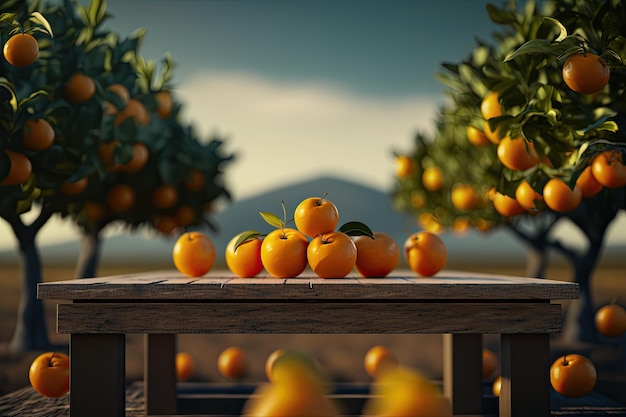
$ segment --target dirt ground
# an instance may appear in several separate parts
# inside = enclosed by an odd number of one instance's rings
[[[189,352],[196,361],[194,381],[226,381],[217,371],[216,360],[220,352],[228,346],[237,345],[246,350],[250,358],[251,366],[248,382],[264,381],[264,363],[268,355],[276,349],[290,347],[304,350],[315,356],[333,376],[336,381],[367,382],[369,378],[363,367],[363,358],[367,350],[375,344],[384,344],[393,349],[403,364],[420,369],[427,376],[436,379],[442,378],[442,337],[438,335],[180,335],[178,339],[178,350]],[[40,352],[35,351],[17,355],[8,352],[7,344],[13,334],[20,290],[19,268],[14,265],[0,265],[0,396],[28,385],[28,370],[31,362]],[[626,299],[626,282],[623,278],[625,268],[612,266],[597,271],[593,283],[595,304],[599,305],[617,298]],[[127,379],[133,381],[141,378],[143,370],[143,335],[129,335],[127,339],[126,359]],[[67,345],[68,336],[56,334],[54,324],[56,306],[52,301],[45,303],[49,336],[52,344]],[[100,276],[163,269],[163,265],[125,266],[102,266]],[[44,270],[44,281],[53,281],[72,278],[72,267],[51,267]],[[524,271],[519,268],[486,268],[467,266],[465,270],[513,275],[523,275]],[[557,268],[549,272],[548,278],[568,281],[569,270]],[[499,353],[499,336],[484,336],[484,346]]]

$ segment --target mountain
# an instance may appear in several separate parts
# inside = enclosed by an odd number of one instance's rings
[[[359,183],[334,177],[321,177],[284,186],[247,198],[232,202],[211,219],[218,228],[218,232],[209,232],[217,250],[216,266],[224,266],[224,250],[229,240],[241,231],[253,229],[265,234],[274,229],[264,221],[258,212],[271,212],[282,217],[281,200],[285,203],[288,219],[292,219],[295,208],[299,202],[308,197],[321,196],[327,193],[327,198],[337,206],[339,211],[339,225],[351,221],[362,221],[374,231],[387,232],[401,247],[410,233],[420,230],[414,219],[393,209],[390,194]],[[511,235],[502,231],[487,233],[469,232],[465,235],[443,234],[442,238],[448,248],[448,259],[447,268],[473,263],[509,264],[523,265],[525,261],[524,248]],[[134,234],[121,234],[104,239],[101,263],[136,264],[150,264],[172,266],[171,253],[175,238],[166,238],[151,232],[138,232]],[[79,248],[79,242],[74,241],[42,247],[40,251],[45,265],[75,262]],[[0,251],[0,263],[17,263],[18,257],[14,250]],[[610,257],[612,253],[624,253],[624,249],[607,247],[605,257]],[[400,267],[406,265],[401,257]]]

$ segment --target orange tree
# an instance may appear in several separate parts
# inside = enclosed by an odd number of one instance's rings
[[[470,55],[459,63],[445,63],[438,77],[447,87],[448,103],[441,109],[432,138],[417,135],[412,156],[416,168],[412,174],[398,179],[394,199],[399,208],[415,215],[424,228],[436,231],[464,229],[471,226],[486,232],[498,226],[511,231],[524,242],[529,251],[529,275],[544,276],[549,251],[560,253],[572,266],[575,282],[580,284],[581,298],[569,308],[564,334],[565,339],[594,341],[598,339],[593,323],[593,299],[591,291],[591,278],[601,256],[607,228],[625,206],[626,169],[622,160],[626,149],[624,100],[625,74],[622,58],[626,56],[626,8],[621,2],[594,0],[547,1],[540,10],[532,0],[520,7],[512,1],[500,8],[488,4],[487,10],[492,20],[502,25],[503,30],[493,34],[493,42],[478,41]],[[563,223],[574,225],[588,240],[582,249],[555,234],[555,226]],[[438,167],[443,179],[441,186],[433,188],[424,174],[429,167]]]
[[[16,328],[9,346],[14,351],[46,347],[48,342],[42,305],[36,298],[36,284],[42,280],[41,262],[35,239],[42,226],[54,215],[66,216],[75,220],[85,233],[84,243],[77,273],[82,276],[95,274],[100,229],[112,222],[119,221],[133,228],[147,224],[170,233],[177,226],[204,225],[207,206],[219,196],[229,196],[221,181],[222,163],[231,158],[220,154],[221,141],[217,139],[202,143],[192,134],[192,130],[178,121],[179,103],[175,103],[166,89],[171,59],[167,56],[161,84],[154,86],[146,78],[154,69],[154,64],[144,62],[138,51],[143,32],[139,31],[125,39],[102,29],[101,24],[108,16],[105,1],[95,0],[87,7],[65,0],[62,4],[41,9],[38,2],[8,1],[0,4],[0,36],[4,54],[0,61],[0,215],[13,228],[22,261],[22,292]],[[173,185],[178,191],[175,205],[156,208],[149,204],[153,190],[162,185]],[[21,49],[9,42],[14,34],[29,33],[37,42],[37,52],[32,63],[32,45],[27,48],[28,56],[20,58]],[[167,228],[155,216],[175,218]],[[23,215],[28,212],[36,214],[34,221],[26,225]]]

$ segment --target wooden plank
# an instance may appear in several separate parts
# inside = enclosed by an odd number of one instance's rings
[[[38,284],[38,298],[43,299],[68,300],[299,300],[317,300],[321,299],[336,300],[399,300],[403,299],[426,300],[560,300],[579,298],[579,284],[550,280],[473,274],[450,273],[428,278],[398,276],[368,280],[352,277],[341,279],[323,279],[309,276],[285,279],[267,277],[240,279],[229,276],[211,276],[193,279],[170,273],[148,275],[142,274],[96,280],[89,285],[83,280],[72,280]]]
[[[482,334],[444,334],[443,339],[443,377],[444,393],[451,401],[453,415],[466,414],[483,414],[482,393]]]
[[[147,414],[169,414],[176,413],[177,409],[176,374],[175,366],[176,344],[176,336],[172,334],[149,334],[144,336],[144,394]]]
[[[243,333],[254,334],[279,333],[386,334],[413,333],[420,334],[469,333],[552,333],[561,331],[561,305],[544,303],[346,303],[273,303],[88,303],[58,304],[57,309],[58,333],[210,333],[233,334]]]
[[[502,334],[501,339],[501,374],[502,380],[499,413],[499,417],[547,417],[551,415],[551,391],[549,379],[550,357],[550,342],[548,334]]]
[[[125,417],[125,336],[121,334],[71,334],[70,339],[70,354],[71,358],[70,377],[70,408],[72,417]]]

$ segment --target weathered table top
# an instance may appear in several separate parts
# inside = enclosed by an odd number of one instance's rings
[[[174,270],[169,270],[43,283],[38,285],[38,299],[77,300],[88,302],[119,300],[158,300],[163,302],[191,300],[218,301],[257,300],[261,301],[278,300],[348,300],[352,301],[383,300],[469,300],[488,300],[496,302],[510,300],[546,301],[575,299],[579,297],[579,284],[560,281],[455,271],[442,271],[434,277],[425,278],[416,276],[412,272],[402,271],[386,278],[363,278],[354,274],[342,279],[322,279],[311,275],[285,279],[270,277],[240,278],[223,271],[217,271],[198,278],[187,277]]]

